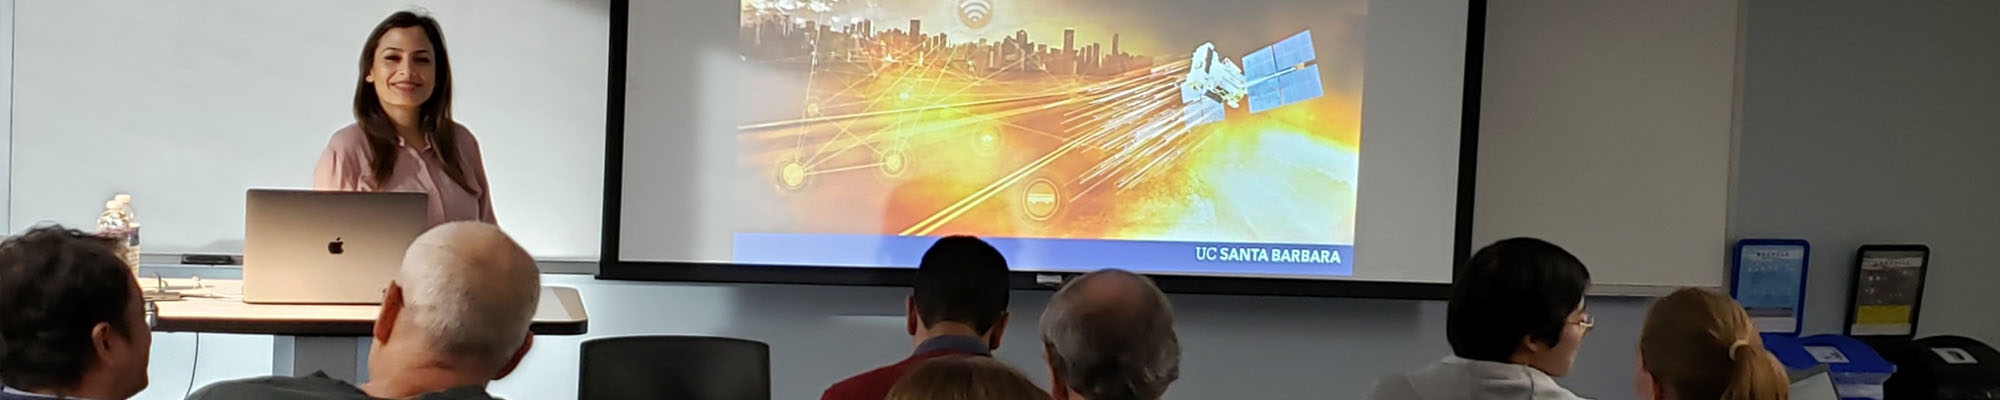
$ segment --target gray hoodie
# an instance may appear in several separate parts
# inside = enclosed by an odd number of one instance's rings
[[[1585,400],[1558,385],[1552,378],[1539,370],[1525,365],[1471,360],[1451,356],[1425,368],[1406,374],[1390,375],[1379,380],[1368,400]]]

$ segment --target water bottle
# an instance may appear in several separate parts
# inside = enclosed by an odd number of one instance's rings
[[[119,203],[119,210],[128,222],[136,222],[137,218],[132,207],[132,196],[129,194],[115,194],[112,201]]]
[[[128,204],[115,199],[105,202],[105,209],[100,215],[96,222],[98,235],[107,238],[117,240],[119,246],[118,251],[121,256],[136,275],[139,267],[138,254],[134,235],[136,226],[127,213]]]
[[[141,225],[132,204],[132,196],[128,194],[118,194],[112,199],[120,204],[119,210],[126,223],[126,228],[122,238],[126,248],[125,258],[136,272],[140,264],[141,249],[140,244],[140,231]]]
[[[109,239],[117,239],[119,244],[118,250],[122,257],[124,253],[124,236],[128,222],[121,211],[121,206],[116,200],[105,202],[105,209],[96,220],[97,235]]]

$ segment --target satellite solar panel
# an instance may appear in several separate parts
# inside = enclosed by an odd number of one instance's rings
[[[1272,46],[1275,56],[1277,65],[1282,68],[1305,63],[1316,59],[1310,31],[1306,30],[1278,42]]]
[[[1323,96],[1324,92],[1310,33],[1308,29],[1269,46],[1252,52],[1242,57],[1244,64],[1246,82],[1252,82],[1247,91],[1250,112],[1257,113],[1290,104]]]
[[[1266,47],[1245,55],[1242,59],[1246,81],[1251,81],[1276,74],[1278,70],[1277,64],[1271,47]]]
[[[1281,84],[1279,80],[1272,79],[1251,85],[1248,90],[1249,109],[1251,113],[1257,113],[1281,106],[1285,104],[1280,92]]]
[[[1317,65],[1312,65],[1280,77],[1281,86],[1279,90],[1281,99],[1280,104],[1290,104],[1323,96],[1323,90],[1321,76]]]

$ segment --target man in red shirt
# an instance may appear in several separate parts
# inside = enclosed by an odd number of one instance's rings
[[[999,348],[1008,317],[1009,277],[1005,259],[996,249],[979,239],[969,236],[953,236],[940,239],[927,251],[920,262],[913,294],[906,299],[906,330],[914,339],[915,351],[902,361],[857,375],[835,384],[823,393],[822,400],[882,400],[895,383],[910,369],[927,359],[952,356],[990,356],[991,350]]]

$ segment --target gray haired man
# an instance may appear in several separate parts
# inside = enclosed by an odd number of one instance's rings
[[[434,400],[493,399],[484,389],[489,382],[508,375],[532,347],[529,328],[540,294],[539,273],[530,255],[494,225],[472,222],[455,222],[437,226],[416,239],[407,252],[398,276],[385,294],[381,313],[375,322],[369,364],[372,381],[359,387],[318,374],[306,377],[269,377],[213,384],[192,395],[189,399],[335,399],[410,398]]]
[[[1042,314],[1039,325],[1052,378],[1051,392],[1055,400],[1153,400],[1161,398],[1171,383],[1178,378],[1180,349],[1173,325],[1173,310],[1167,298],[1150,279],[1124,270],[1106,269],[1079,276],[1055,294]]]

